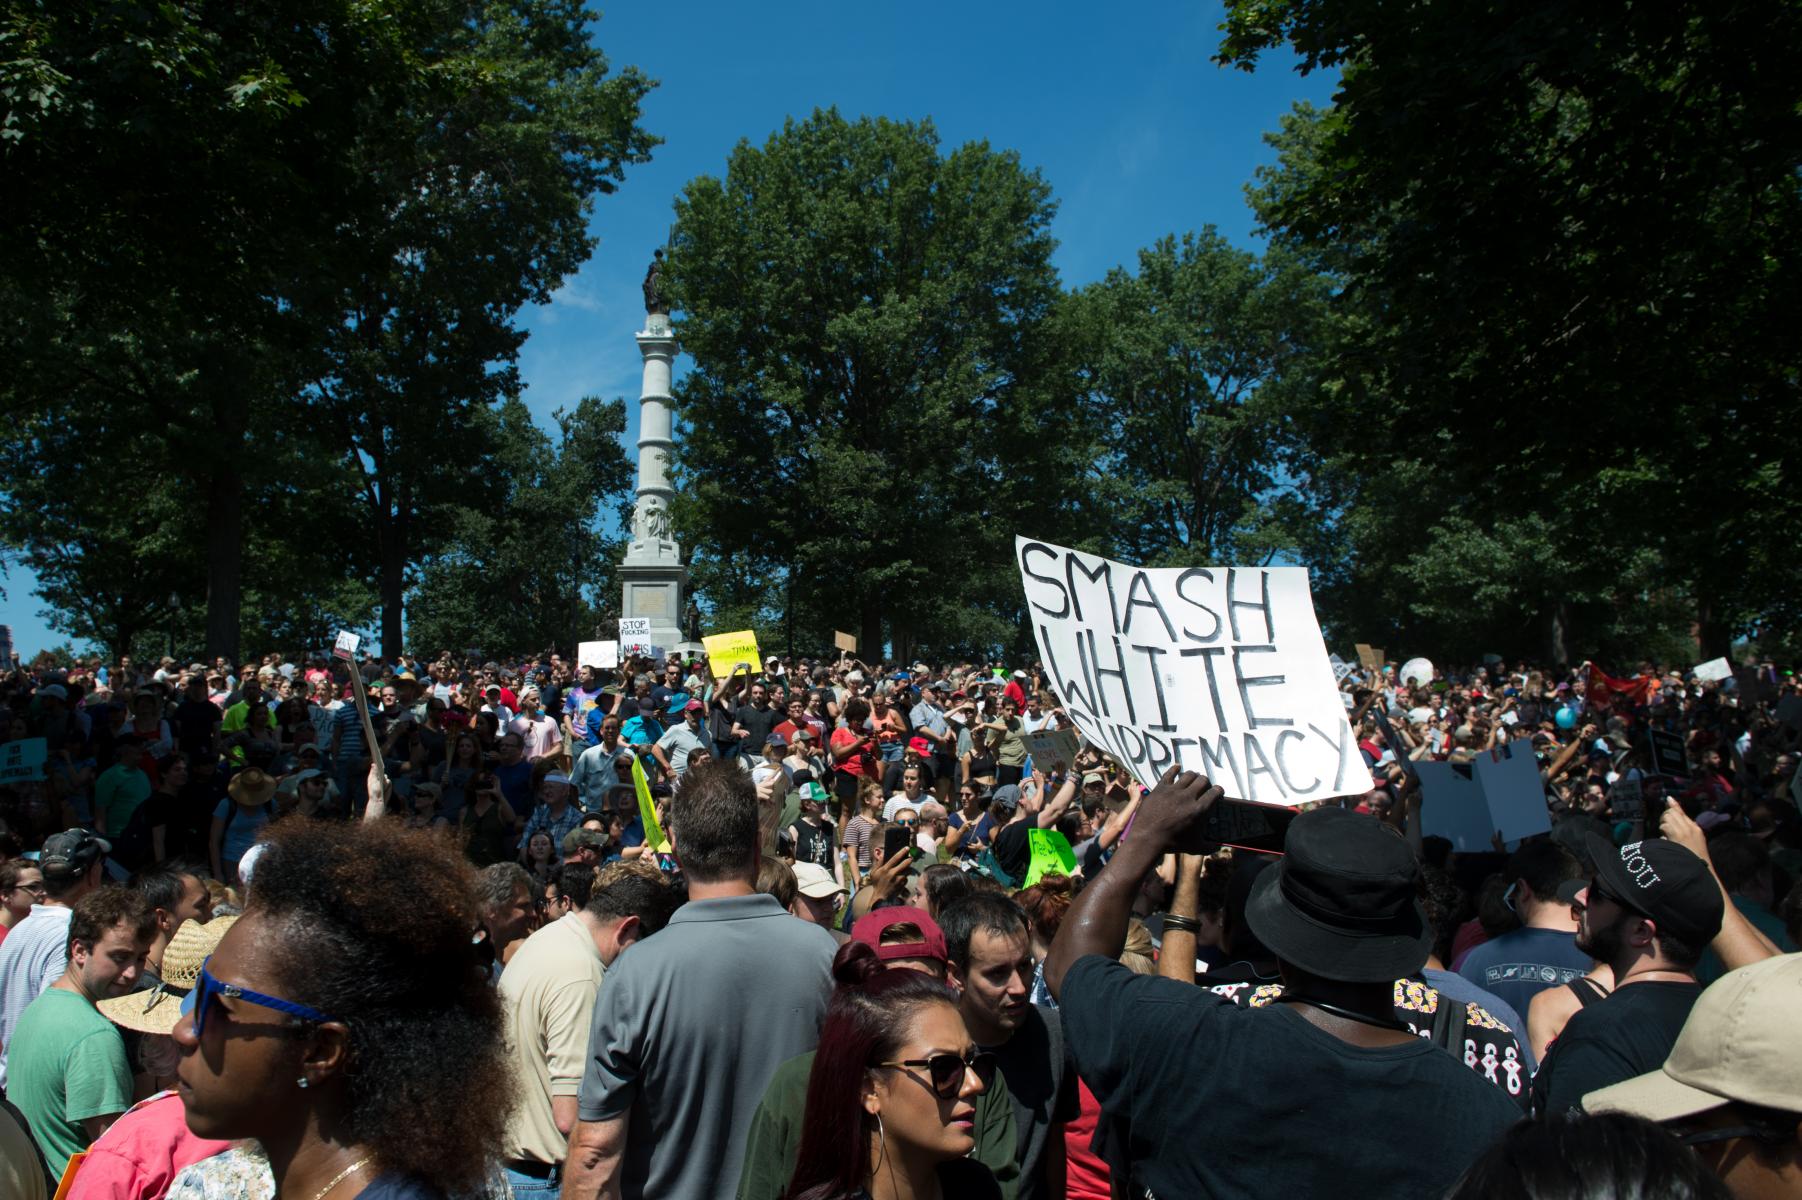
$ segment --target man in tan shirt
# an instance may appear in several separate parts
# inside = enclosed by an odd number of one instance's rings
[[[584,1070],[594,1005],[606,969],[629,945],[662,929],[681,900],[681,892],[657,868],[645,862],[619,862],[602,869],[588,904],[533,933],[509,960],[498,985],[505,1006],[519,1099],[509,1121],[503,1166],[515,1200],[549,1200],[559,1194],[568,1135],[576,1121],[578,1093]]]

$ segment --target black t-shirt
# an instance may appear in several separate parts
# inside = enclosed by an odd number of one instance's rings
[[[797,862],[811,862],[831,872],[832,868],[833,844],[832,829],[824,826],[817,827],[804,820],[798,820],[790,827],[794,837],[794,854]]]
[[[1004,1045],[991,1047],[1012,1103],[1018,1140],[1015,1158],[1020,1167],[1017,1200],[1036,1200],[1047,1195],[1043,1184],[1046,1153],[1063,1154],[1062,1142],[1052,1145],[1053,1128],[1077,1118],[1081,1109],[1076,1074],[1066,1046],[1059,1011],[1028,1004],[1026,1018]]]
[[[1526,1105],[1529,1075],[1521,1035],[1476,1002],[1460,1002],[1442,992],[1420,976],[1395,982],[1393,1008],[1395,1020],[1420,1038],[1441,1047],[1524,1110]],[[1285,992],[1279,975],[1263,973],[1256,965],[1240,961],[1210,971],[1199,980],[1204,987],[1245,1007],[1262,1007],[1275,1003]]]
[[[960,1200],[1002,1200],[1003,1192],[988,1167],[972,1159],[955,1159],[941,1163],[935,1168],[943,1196]],[[868,1190],[860,1190],[853,1195],[853,1200],[871,1200]]]
[[[213,729],[221,723],[223,716],[222,711],[209,700],[184,700],[174,711],[172,724],[176,733],[179,748],[190,755],[204,750]]]
[[[1577,1010],[1552,1045],[1532,1085],[1532,1107],[1535,1115],[1546,1116],[1580,1108],[1585,1094],[1657,1069],[1663,1064],[1702,989],[1698,982],[1632,982],[1618,988],[1603,1000]]]
[[[771,705],[761,710],[750,704],[743,704],[733,711],[733,721],[748,731],[748,735],[740,744],[746,751],[761,752],[773,728],[787,719],[785,712]]]
[[[903,790],[903,776],[907,766],[903,760],[896,760],[884,766],[883,787],[886,794],[892,795]],[[921,786],[923,795],[932,791],[937,773],[930,759],[923,759],[916,765],[921,775]]]
[[[992,849],[998,864],[1017,884],[1025,879],[1031,861],[1029,831],[1037,825],[1031,818],[1011,822],[994,835]]]
[[[1068,970],[1058,998],[1071,1053],[1085,1083],[1124,1132],[1132,1195],[1179,1197],[1439,1196],[1521,1113],[1505,1096],[1425,1040],[1377,1048],[1350,1045],[1315,1027],[1284,1004],[1245,1009],[1203,988],[1134,973],[1116,962],[1092,954]],[[1348,1134],[1348,1113],[1381,1113],[1380,1136]]]

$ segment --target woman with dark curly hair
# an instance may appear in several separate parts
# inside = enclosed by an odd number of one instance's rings
[[[266,1151],[279,1196],[302,1200],[433,1200],[479,1188],[498,1152],[511,1092],[500,1004],[478,963],[470,935],[479,923],[474,870],[447,839],[382,821],[352,826],[306,822],[272,826],[243,914],[205,964],[174,1034],[182,1055],[177,1076],[191,1131],[204,1138],[255,1138]]]

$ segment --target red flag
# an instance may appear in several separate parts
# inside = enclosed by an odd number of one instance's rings
[[[1611,677],[1591,662],[1586,667],[1586,682],[1585,701],[1590,708],[1605,709],[1613,707],[1618,701],[1630,706],[1646,703],[1652,680],[1648,677],[1638,677],[1625,681]]]

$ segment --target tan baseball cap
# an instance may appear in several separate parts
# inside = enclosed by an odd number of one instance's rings
[[[1583,1107],[1586,1112],[1624,1111],[1660,1123],[1696,1114],[1735,1101],[1792,1112],[1802,1112],[1802,1037],[1796,1036],[1795,1019],[1802,1010],[1802,953],[1778,956],[1728,973],[1705,990],[1693,1008],[1662,1068],[1584,1096]]]

